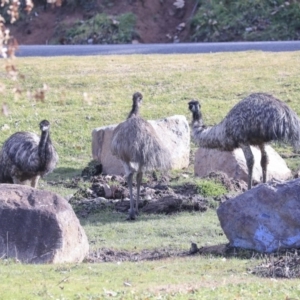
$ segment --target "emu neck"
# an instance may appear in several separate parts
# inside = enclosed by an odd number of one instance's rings
[[[38,148],[38,150],[40,161],[40,169],[42,170],[46,167],[47,161],[48,158],[50,153],[48,145],[49,145],[49,141],[51,145],[51,143],[49,133],[48,129],[47,131],[42,131],[40,140]]]
[[[236,146],[230,137],[226,137],[224,124],[221,123],[212,127],[206,127],[203,123],[202,115],[200,111],[195,111],[197,112],[193,112],[192,119],[192,126],[193,136],[196,143],[201,147],[229,151],[233,150]]]
[[[194,126],[199,127],[197,126],[202,126],[204,127],[203,123],[202,116],[201,112],[197,110],[198,111],[193,111],[192,116],[192,124],[194,128]]]
[[[133,103],[132,108],[127,118],[128,119],[134,116],[138,116],[139,114],[139,108],[137,104],[135,103]]]

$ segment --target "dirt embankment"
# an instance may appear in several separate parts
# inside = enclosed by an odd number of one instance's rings
[[[196,7],[194,1],[185,1],[184,8],[177,8],[174,4],[176,0],[136,0],[110,1],[111,5],[107,6],[107,1],[97,0],[93,10],[85,10],[81,8],[73,9],[67,5],[60,7],[49,7],[45,10],[44,5],[35,6],[31,13],[23,19],[18,21],[14,24],[9,26],[11,33],[18,41],[22,45],[49,44],[55,35],[57,26],[62,23],[71,28],[74,23],[79,20],[86,20],[97,13],[105,13],[112,16],[116,16],[125,13],[132,12],[137,17],[136,30],[138,34],[140,43],[164,43],[183,42],[187,40],[188,34],[188,22],[194,13]]]

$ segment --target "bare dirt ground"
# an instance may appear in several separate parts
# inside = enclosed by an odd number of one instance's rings
[[[195,12],[195,5],[194,1],[185,1],[185,7],[178,9],[174,4],[175,0],[132,0],[116,1],[98,0],[94,9],[90,10],[76,9],[72,9],[67,5],[60,7],[52,7],[48,6],[46,10],[42,5],[34,7],[33,11],[29,15],[24,17],[12,25],[8,25],[11,31],[11,35],[13,35],[21,45],[48,44],[54,36],[57,27],[62,21],[71,27],[78,20],[85,20],[97,13],[107,13],[108,15],[115,16],[123,13],[130,12],[134,13],[137,18],[136,28],[139,36],[139,43],[162,43],[183,42],[187,40],[188,36],[188,22]],[[185,27],[179,25],[184,23]]]
[[[77,188],[77,192],[68,199],[78,217],[85,218],[94,213],[108,209],[124,213],[124,221],[127,215],[129,207],[129,190],[125,179],[121,176],[101,174],[101,165],[96,162],[91,162],[82,172],[81,177],[74,178],[71,182],[47,182],[50,184],[56,185],[63,184],[67,187]],[[143,214],[165,214],[167,215],[184,211],[192,211],[205,212],[209,207],[209,200],[197,193],[197,188],[194,184],[190,183],[177,184],[178,178],[169,176],[168,174],[157,174],[154,172],[151,174],[147,174],[144,178],[141,189],[141,198],[139,209]],[[154,249],[154,250],[145,249],[139,252],[135,252],[122,250],[120,251],[109,248],[100,248],[90,253],[85,262],[97,263],[102,262],[134,261],[151,260],[158,260],[173,257],[183,257],[191,255],[212,255],[221,256],[232,255],[226,244],[199,248],[195,243],[187,244],[186,250],[181,251],[169,248]],[[242,183],[229,178],[225,173],[212,173],[207,177],[218,181],[224,185],[229,193],[238,193],[246,190],[246,183]],[[230,195],[222,195],[213,199],[218,202],[226,201]],[[136,187],[134,182],[134,197],[136,197]]]

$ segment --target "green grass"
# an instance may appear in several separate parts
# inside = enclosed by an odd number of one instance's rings
[[[233,105],[251,92],[268,92],[284,101],[300,115],[299,63],[300,52],[273,53],[255,52],[232,53],[181,55],[146,55],[39,58],[17,58],[17,66],[26,79],[15,82],[7,79],[4,72],[0,74],[1,81],[7,85],[0,101],[7,103],[10,115],[0,115],[0,145],[14,132],[20,130],[39,132],[38,124],[41,119],[50,119],[52,139],[60,156],[59,166],[46,179],[40,182],[40,188],[56,192],[64,196],[74,193],[75,189],[65,187],[62,182],[71,182],[91,160],[91,133],[94,128],[120,122],[125,119],[131,107],[131,97],[135,91],[143,92],[144,99],[141,115],[147,119],[156,119],[178,114],[191,118],[186,103],[193,97],[201,101],[205,121],[209,126],[221,121]],[[57,266],[53,265],[24,265],[4,260],[0,261],[0,299],[212,299],[299,299],[299,280],[262,279],[248,273],[247,269],[259,261],[239,258],[224,259],[218,256],[196,256],[185,258],[172,258],[160,261],[133,263],[115,263],[68,265]],[[200,247],[226,243],[214,209],[201,213],[182,213],[168,216],[162,215],[141,215],[136,222],[125,222],[126,215],[105,211],[80,220],[89,238],[92,251],[102,247],[118,250],[136,251],[161,248],[188,251],[191,240]],[[33,94],[46,83],[48,87],[44,103],[27,97],[27,90]],[[190,169],[182,171],[189,174],[188,178],[180,177],[181,171],[175,171],[182,181],[195,183]],[[279,153],[292,154],[290,147],[276,146]],[[17,98],[12,90],[16,85],[24,91]],[[296,170],[300,160],[293,157],[293,164]]]
[[[25,79],[18,82],[18,86],[24,91],[16,100],[12,91],[16,83],[2,79],[9,84],[1,101],[8,103],[10,116],[0,118],[0,127],[2,131],[0,143],[17,130],[28,130],[38,132],[38,122],[46,117],[52,124],[52,138],[60,156],[60,160],[57,170],[49,177],[55,179],[71,177],[75,174],[79,174],[82,169],[91,159],[91,132],[93,128],[117,123],[125,119],[130,109],[132,94],[136,91],[141,91],[145,97],[141,114],[148,119],[155,119],[177,114],[185,115],[190,121],[191,117],[187,108],[187,102],[194,97],[201,101],[205,122],[209,125],[219,122],[236,102],[252,92],[268,92],[285,101],[300,115],[298,79],[300,71],[297,67],[300,59],[299,52],[283,53],[245,52],[241,53],[185,55],[170,55],[166,56],[150,55],[81,57],[45,58],[19,58],[17,62],[21,73],[25,75]],[[49,86],[44,103],[27,97],[26,91],[34,93],[36,89],[41,88],[45,82]]]
[[[281,280],[259,279],[244,271],[253,265],[254,261],[235,259],[223,259],[219,257],[211,257],[203,258],[196,256],[184,258],[168,259],[163,261],[141,262],[134,263],[124,262],[97,264],[63,265],[19,265],[9,262],[0,265],[1,294],[0,299],[10,300],[19,299],[75,299],[179,299],[239,299],[243,300],[270,299],[280,300],[285,299],[299,299],[300,294],[299,290],[300,286],[299,280]]]
[[[96,214],[90,216],[86,219],[80,220],[88,235],[92,250],[95,250],[100,247],[111,248],[119,250],[140,251],[144,249],[154,249],[161,248],[177,250],[189,250],[191,241],[203,246],[209,246],[215,244],[227,243],[227,241],[219,225],[215,210],[209,210],[208,212],[202,213],[197,212],[193,213],[183,213],[171,215],[141,215],[133,225],[131,222],[126,221],[126,215],[119,213],[114,213],[109,211]],[[197,224],[201,225],[199,228]]]
[[[197,184],[197,192],[205,197],[210,197],[219,196],[225,194],[226,194],[227,191],[225,187],[219,182],[212,180],[201,179]]]

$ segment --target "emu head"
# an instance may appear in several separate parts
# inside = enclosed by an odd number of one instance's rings
[[[41,131],[45,131],[49,130],[50,126],[50,124],[48,120],[44,120],[40,122],[39,126]]]
[[[138,107],[141,105],[143,97],[141,93],[139,92],[137,92],[133,94],[133,99],[132,97],[133,103],[133,104],[137,106]]]
[[[199,112],[201,107],[200,103],[198,102],[200,101],[195,100],[191,100],[188,104],[189,110],[194,113]]]

